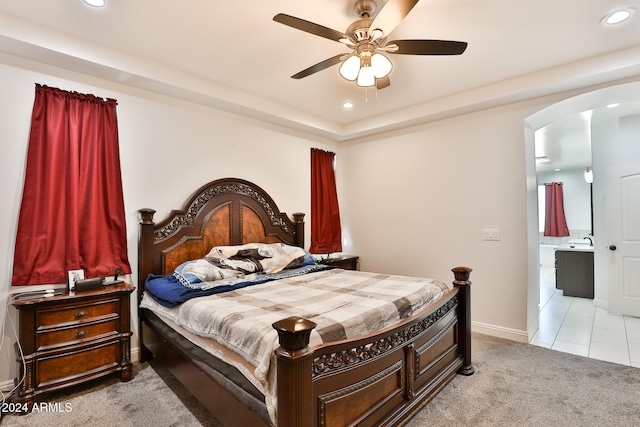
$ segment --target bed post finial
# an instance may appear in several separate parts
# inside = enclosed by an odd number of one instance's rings
[[[140,223],[143,224],[153,224],[153,217],[156,211],[152,209],[148,208],[143,208],[139,210],[141,220]]]
[[[469,279],[472,269],[467,267],[456,267],[452,269],[455,279],[452,283],[459,288],[460,307],[459,320],[459,334],[458,341],[462,348],[463,361],[463,365],[457,372],[463,375],[472,375],[475,371],[471,359],[471,317],[470,288],[471,282]]]
[[[301,350],[308,346],[311,332],[318,324],[306,319],[294,316],[275,322],[272,326],[278,333],[279,343],[285,350],[294,351]]]
[[[465,267],[456,267],[451,270],[453,271],[455,280],[454,284],[466,285],[470,285],[471,283],[469,280],[470,274],[472,270],[471,268]]]
[[[312,374],[312,361],[313,351],[309,346],[310,334],[317,325],[312,321],[298,317],[290,317],[276,322],[272,326],[278,333],[280,346],[274,351],[277,358],[277,413],[277,427],[290,427],[309,426],[313,425]]]

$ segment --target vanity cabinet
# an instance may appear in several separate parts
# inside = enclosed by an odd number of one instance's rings
[[[556,288],[563,290],[563,295],[593,299],[594,297],[594,251],[587,251],[555,250],[555,256],[556,278]]]

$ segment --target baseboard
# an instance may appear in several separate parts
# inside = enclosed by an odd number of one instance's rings
[[[472,332],[476,332],[496,337],[509,339],[513,341],[528,343],[528,335],[526,331],[522,331],[508,328],[501,327],[494,325],[486,324],[472,321]]]
[[[593,301],[593,305],[596,307],[602,308],[608,311],[608,301],[606,300],[598,299],[594,299]]]
[[[1,382],[0,383],[0,390],[4,391],[2,392],[7,391],[13,389],[14,385],[14,381],[15,380],[12,379]]]

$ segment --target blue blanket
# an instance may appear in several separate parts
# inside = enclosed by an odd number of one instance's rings
[[[167,307],[173,307],[182,303],[192,298],[226,292],[274,280],[302,275],[312,272],[334,268],[336,267],[319,264],[314,264],[271,274],[259,273],[229,282],[226,284],[206,289],[184,286],[182,282],[173,274],[164,276],[156,275],[149,275],[146,281],[145,287],[145,291],[151,296],[160,304]]]

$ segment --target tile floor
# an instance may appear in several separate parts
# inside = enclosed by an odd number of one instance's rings
[[[607,310],[593,306],[593,300],[581,298],[563,296],[562,291],[555,288],[555,268],[542,266],[540,271],[541,289],[541,309],[539,315],[539,329],[530,340],[531,344],[553,349],[560,351],[631,366],[640,367],[640,318],[628,316],[610,315]]]

